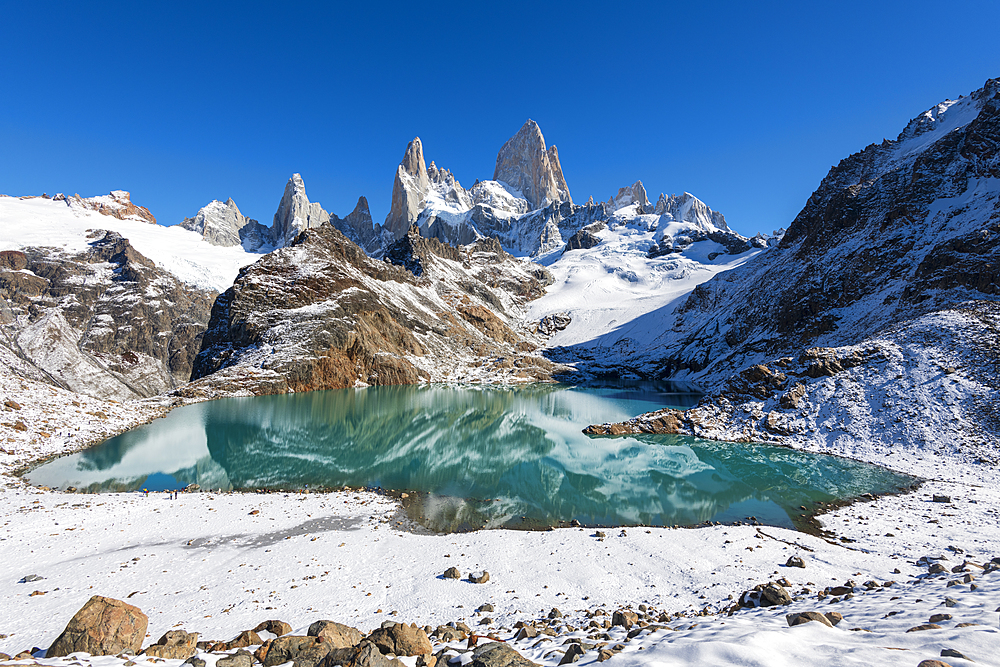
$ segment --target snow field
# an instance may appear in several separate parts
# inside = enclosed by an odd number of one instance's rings
[[[0,250],[22,250],[28,247],[43,247],[58,248],[68,253],[77,254],[87,250],[88,230],[114,230],[129,240],[133,247],[163,269],[172,273],[180,280],[200,288],[221,292],[231,286],[241,268],[259,259],[261,255],[246,252],[242,247],[220,247],[209,244],[197,233],[177,227],[167,227],[131,219],[122,220],[93,211],[69,207],[65,202],[39,198],[22,199],[13,197],[0,197]]]

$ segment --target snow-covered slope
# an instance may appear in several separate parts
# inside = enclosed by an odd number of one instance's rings
[[[57,248],[64,252],[74,254],[85,252],[89,247],[90,230],[112,230],[123,236],[142,254],[150,259],[160,268],[171,273],[180,280],[201,289],[224,291],[234,280],[240,268],[258,259],[260,255],[245,251],[241,246],[221,247],[210,244],[198,233],[178,227],[166,227],[130,218],[120,219],[91,210],[68,206],[66,202],[37,197],[18,197],[0,196],[0,250],[23,250],[27,248]]]
[[[549,266],[555,280],[544,296],[530,304],[528,319],[537,320],[560,313],[568,315],[572,322],[564,329],[551,336],[547,343],[555,357],[566,362],[585,361],[592,371],[598,366],[611,370],[639,350],[647,349],[672,329],[672,310],[697,286],[723,271],[742,265],[762,252],[766,242],[753,245],[748,239],[719,229],[706,230],[703,221],[696,217],[692,220],[676,219],[668,212],[661,215],[637,213],[637,204],[631,204],[618,210],[604,222],[584,228],[579,247],[556,251],[540,259]],[[665,313],[652,321],[651,313]],[[726,241],[728,247],[710,237]]]

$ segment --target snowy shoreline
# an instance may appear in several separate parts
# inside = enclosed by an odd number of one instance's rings
[[[414,534],[403,525],[405,515],[396,500],[366,492],[185,494],[170,502],[164,494],[76,494],[34,489],[11,473],[41,458],[68,453],[163,415],[170,407],[153,399],[122,404],[88,398],[10,375],[0,379],[2,398],[22,404],[21,410],[2,413],[3,453],[0,552],[9,581],[0,596],[0,651],[13,655],[31,646],[47,647],[91,594],[129,600],[150,616],[148,645],[173,626],[200,633],[205,639],[226,640],[268,618],[280,618],[302,633],[312,621],[328,618],[369,632],[387,620],[432,625],[464,621],[476,631],[512,639],[514,623],[543,620],[554,606],[563,612],[554,642],[534,648],[524,640],[513,645],[528,658],[549,666],[560,662],[563,638],[579,637],[592,612],[645,605],[670,615],[669,628],[631,638],[613,629],[611,645],[624,640],[627,649],[609,660],[616,664],[738,664],[755,658],[758,664],[914,664],[940,654],[934,648],[943,641],[986,665],[1000,646],[994,607],[1000,602],[1000,574],[983,575],[976,591],[928,576],[915,559],[930,555],[987,563],[1000,554],[1000,493],[988,470],[953,459],[918,491],[837,507],[819,518],[824,528],[847,540],[839,544],[796,531],[748,526],[614,529],[603,540],[586,528],[535,531],[494,530],[442,535]],[[785,613],[829,609],[814,593],[849,581],[897,581],[893,587],[863,592],[832,607],[846,616],[840,627],[786,627]],[[717,614],[744,591],[785,576],[797,601],[791,605]],[[939,608],[946,593],[959,601],[954,622],[977,622],[985,625],[906,633]],[[490,571],[491,581],[481,585],[442,579],[447,567]],[[481,628],[476,607],[493,604],[492,623]],[[804,558],[806,569],[784,567],[791,554]],[[17,419],[31,423],[30,431],[16,431],[7,425]],[[787,662],[774,660],[772,641],[781,645]],[[953,504],[932,503],[934,494],[952,495]],[[14,583],[31,573],[45,578],[33,583]],[[581,665],[597,661],[596,649],[580,658]],[[100,658],[92,664],[121,665],[118,659]],[[897,468],[917,468],[904,456]],[[69,663],[60,658],[40,661],[57,666]]]

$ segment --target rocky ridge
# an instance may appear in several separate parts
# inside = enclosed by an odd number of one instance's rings
[[[182,390],[186,394],[241,391],[258,394],[379,384],[404,384],[469,376],[476,373],[492,373],[518,381],[546,379],[554,365],[531,353],[538,347],[529,332],[518,327],[525,301],[542,294],[544,271],[507,255],[495,242],[486,241],[460,249],[421,237],[415,228],[386,251],[386,262],[373,259],[329,224],[302,232],[291,246],[274,252],[243,270],[232,288],[218,297],[192,373],[192,384]]]
[[[941,104],[912,120],[896,140],[872,145],[834,166],[778,244],[752,262],[698,286],[676,311],[672,342],[657,352],[660,374],[698,379],[710,389],[711,398],[687,412],[663,410],[619,424],[595,425],[587,430],[594,435],[649,432],[673,432],[727,440],[779,442],[823,451],[840,439],[853,444],[859,458],[870,458],[879,451],[919,461],[925,448],[945,451],[976,464],[996,464],[1000,443],[1000,421],[990,398],[997,390],[998,263],[1000,252],[1000,80],[993,79],[970,96]]]
[[[243,246],[248,252],[254,252],[273,244],[270,234],[270,229],[265,227],[255,220],[248,218],[242,214],[233,199],[229,198],[225,203],[215,200],[204,207],[192,218],[187,218],[177,226],[200,234],[211,244],[221,246]]]
[[[88,250],[80,255],[40,248],[29,248],[22,252],[0,252],[0,353],[5,367],[16,369],[19,374],[87,395],[121,400],[152,396],[177,388],[189,379],[192,365],[215,294],[185,285],[135,250],[125,238],[113,231],[93,230]]]
[[[649,203],[642,181],[620,190],[610,201],[595,204],[592,198],[583,205],[574,204],[565,181],[555,146],[547,147],[538,125],[530,120],[499,150],[494,179],[477,182],[466,191],[448,170],[426,165],[421,141],[418,137],[409,143],[397,171],[394,183],[392,208],[383,226],[371,235],[383,238],[381,249],[359,231],[338,226],[350,238],[375,256],[381,256],[389,239],[402,237],[411,225],[416,225],[423,236],[454,245],[466,245],[484,237],[498,239],[505,250],[516,255],[536,258],[553,255],[567,246],[568,240],[585,227],[611,221],[612,216],[635,218],[634,224],[660,227],[659,241],[651,254],[671,252],[675,230],[669,224],[676,221],[697,226],[696,237],[688,238],[687,244],[708,239],[723,243],[728,254],[738,254],[752,247],[767,247],[768,241],[762,237],[754,242],[731,231],[723,215],[712,210],[691,194],[660,196],[655,206]],[[654,215],[660,218],[639,220],[642,215]]]

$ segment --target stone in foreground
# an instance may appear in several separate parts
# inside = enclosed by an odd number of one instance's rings
[[[185,660],[197,654],[197,644],[199,633],[190,633],[180,630],[172,630],[164,634],[157,643],[146,648],[143,652],[147,656],[160,658]]]
[[[807,611],[807,612],[795,613],[786,615],[786,620],[789,626],[792,627],[814,621],[833,628],[831,621],[822,613],[813,611]]]
[[[94,655],[114,655],[124,652],[137,653],[141,648],[148,624],[148,617],[136,607],[117,600],[100,596],[93,596],[71,619],[64,630],[47,651],[47,657],[61,657],[77,652],[84,652]]]
[[[425,632],[415,625],[409,625],[401,623],[397,623],[389,627],[380,628],[372,632],[368,637],[368,641],[372,642],[383,654],[390,654],[398,656],[405,656],[428,655],[433,651],[432,646]]]
[[[472,653],[472,658],[469,667],[539,667],[537,664],[525,658],[514,649],[505,643],[497,642],[492,642],[478,647]]]

